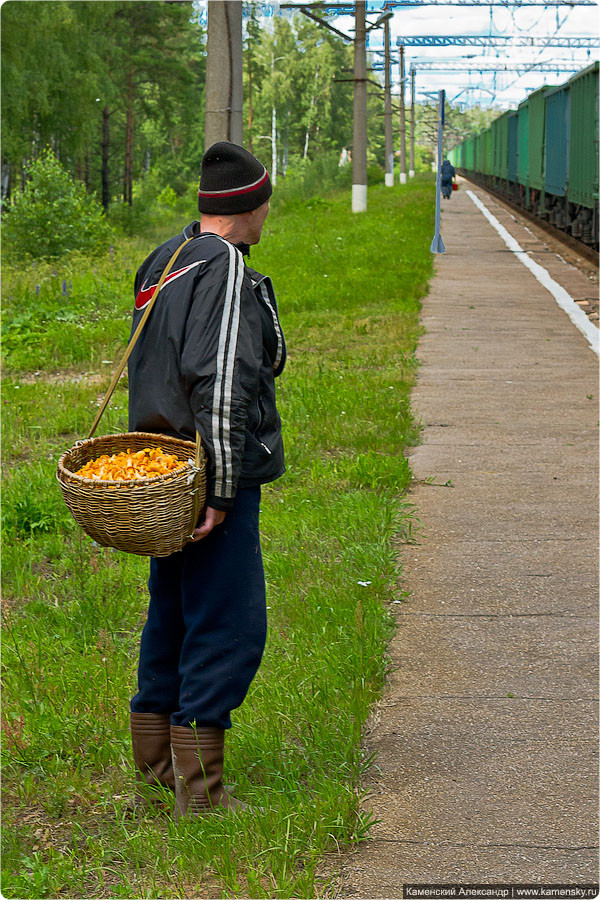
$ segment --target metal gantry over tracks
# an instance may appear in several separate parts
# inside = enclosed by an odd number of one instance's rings
[[[508,8],[523,7],[558,7],[597,6],[596,0],[386,0],[386,9],[414,7],[446,5],[468,7],[478,6],[487,7],[495,6]],[[327,14],[348,15],[354,15],[355,8],[354,3],[329,3],[315,2],[309,3],[295,2],[279,3],[279,9],[287,9],[310,10]],[[376,12],[374,9],[366,12]]]
[[[600,47],[600,39],[593,37],[562,37],[555,35],[544,37],[532,37],[516,35],[422,35],[418,36],[403,36],[397,39],[397,44],[406,46],[460,46],[501,47],[555,47],[583,49],[591,49]]]

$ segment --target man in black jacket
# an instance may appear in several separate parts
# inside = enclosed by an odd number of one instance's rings
[[[189,239],[161,288],[161,293],[129,360],[129,426],[132,431],[158,432],[194,440],[198,430],[207,456],[207,503],[188,546],[169,557],[151,560],[148,619],[142,634],[137,693],[131,702],[131,734],[138,779],[176,791],[175,816],[243,806],[224,789],[222,781],[225,730],[231,727],[230,712],[241,704],[260,663],[266,638],[266,601],[258,525],[260,486],[281,476],[284,470],[281,424],[276,407],[274,379],[285,365],[285,347],[271,280],[246,266],[242,255],[260,240],[272,190],[267,170],[254,156],[235,144],[224,142],[213,145],[203,157],[198,206],[203,216],[151,253],[136,273],[134,330],[169,259],[180,244]]]

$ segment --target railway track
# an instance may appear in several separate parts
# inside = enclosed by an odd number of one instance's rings
[[[492,188],[477,179],[460,174],[465,182],[485,191],[528,220],[532,222],[559,242],[574,251],[597,268],[599,264],[598,251],[593,247],[573,237],[562,230],[540,218],[509,198],[503,193]]]

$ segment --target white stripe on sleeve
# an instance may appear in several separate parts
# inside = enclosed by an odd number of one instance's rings
[[[231,449],[230,432],[231,401],[233,381],[233,375],[239,327],[241,291],[244,269],[241,253],[232,245],[225,241],[229,250],[229,267],[218,346],[216,376],[213,396],[212,429],[213,443],[215,454],[215,495],[230,498],[233,493],[232,453]]]
[[[233,466],[230,429],[231,419],[231,404],[235,361],[239,328],[241,301],[241,292],[244,273],[243,257],[237,249],[233,248],[238,257],[237,262],[237,275],[234,290],[234,299],[228,349],[226,361],[222,419],[223,439],[226,457],[225,462],[225,476],[224,497],[233,497]]]
[[[222,495],[223,475],[223,453],[220,435],[221,398],[224,370],[224,359],[227,334],[232,302],[235,270],[230,251],[229,258],[228,276],[218,345],[216,375],[213,396],[212,425],[212,435],[215,458],[215,476],[216,480],[215,492],[218,496]]]
[[[277,352],[275,360],[273,364],[273,369],[276,370],[280,363],[283,350],[283,340],[281,330],[276,312],[270,300],[265,282],[263,280],[260,284],[261,293],[264,301],[270,310],[273,320],[273,322],[277,337]]]

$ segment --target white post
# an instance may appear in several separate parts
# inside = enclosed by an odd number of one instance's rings
[[[367,185],[357,184],[352,184],[352,212],[363,212],[367,210]]]

